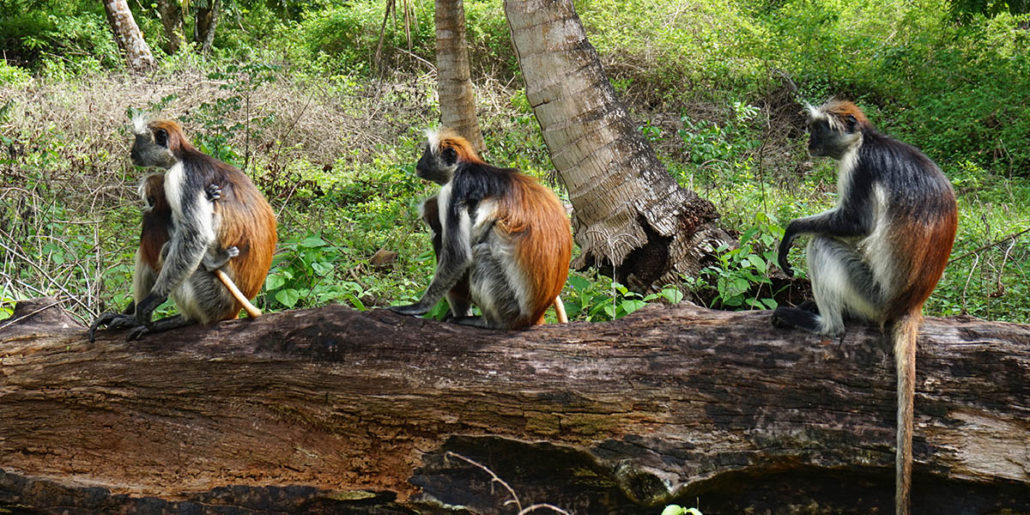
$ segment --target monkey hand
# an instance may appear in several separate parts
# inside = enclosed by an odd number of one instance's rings
[[[130,313],[122,314],[111,312],[106,312],[99,316],[91,325],[88,332],[88,339],[92,344],[95,340],[95,333],[101,326],[106,325],[108,330],[115,329],[121,329],[131,327],[136,327],[138,323],[134,315]]]
[[[208,200],[213,202],[221,199],[222,195],[222,190],[220,185],[213,183],[205,186],[205,192]]]
[[[410,316],[419,316],[424,315],[430,311],[431,306],[424,306],[421,302],[408,305],[390,306],[388,309],[397,313]]]
[[[794,237],[793,235],[785,235],[783,240],[782,240],[778,250],[778,260],[777,262],[779,267],[787,277],[793,277],[794,273],[787,259],[790,247]]]

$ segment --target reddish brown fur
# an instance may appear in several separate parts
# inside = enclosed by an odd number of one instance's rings
[[[860,108],[850,101],[835,100],[827,103],[822,107],[822,111],[837,118],[841,121],[845,120],[849,115],[854,117],[858,122],[860,126],[867,127],[872,127],[869,121]]]
[[[905,282],[899,286],[900,295],[890,300],[887,309],[886,322],[893,322],[907,315],[918,315],[923,305],[934,289],[948,262],[957,228],[957,211],[949,210],[937,218],[923,222],[915,221],[892,228],[891,241],[897,250],[896,256],[898,280]]]
[[[161,249],[170,238],[168,230],[172,215],[171,210],[164,193],[164,175],[155,173],[146,177],[143,187],[144,195],[150,207],[143,213],[140,241],[140,254],[142,261],[157,274],[161,268]]]
[[[521,174],[517,174],[510,194],[501,200],[498,225],[516,240],[516,260],[524,271],[528,272],[533,296],[530,302],[531,315],[527,319],[518,321],[514,327],[543,324],[545,310],[552,305],[562,290],[567,278],[573,243],[570,224],[563,207],[554,193],[539,184],[535,179]]]
[[[223,248],[236,246],[240,254],[228,262],[227,274],[249,300],[254,298],[262,287],[271,265],[277,239],[275,215],[271,207],[249,178],[239,170],[198,151],[185,138],[179,125],[173,121],[153,121],[149,126],[151,130],[164,129],[168,134],[168,148],[180,161],[191,161],[201,164],[199,168],[205,170],[205,184],[218,183],[222,189],[222,198],[215,203],[216,212],[220,214],[221,222],[217,232],[218,243]],[[219,320],[236,318],[243,306],[237,301],[232,310],[220,315]]]
[[[439,141],[439,150],[441,153],[444,149],[451,148],[456,152],[459,162],[485,164],[470,143],[451,129],[443,129],[438,133]]]

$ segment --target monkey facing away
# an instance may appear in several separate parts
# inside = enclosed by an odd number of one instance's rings
[[[857,106],[847,101],[832,101],[817,108],[809,107],[809,152],[814,156],[827,156],[839,161],[837,207],[824,212],[789,222],[779,248],[778,265],[788,276],[793,274],[786,258],[793,240],[800,235],[812,235],[807,248],[807,262],[815,303],[775,309],[772,318],[774,326],[801,328],[821,335],[843,335],[845,317],[873,322],[891,329],[897,376],[896,512],[908,514],[910,494],[916,342],[922,307],[942,275],[950,254],[957,227],[957,206],[951,184],[936,165],[918,149],[877,132]]]
[[[571,228],[563,207],[555,195],[532,178],[511,169],[492,166],[480,159],[467,140],[448,129],[427,132],[428,140],[416,168],[417,175],[441,185],[440,193],[423,204],[423,217],[432,229],[437,260],[436,272],[423,297],[415,304],[389,308],[402,314],[423,316],[446,294],[454,317],[462,324],[504,329],[518,329],[542,323],[546,308],[554,305],[560,321],[567,320],[558,297],[567,278],[572,248]],[[479,307],[483,317],[469,317],[471,303]]]
[[[270,266],[277,238],[275,217],[271,208],[247,176],[238,170],[198,151],[188,142],[175,121],[148,122],[137,116],[134,121],[135,141],[131,152],[134,165],[166,168],[163,180],[148,178],[141,187],[151,207],[145,215],[134,281],[134,311],[126,314],[104,313],[90,327],[90,339],[101,324],[114,328],[131,328],[130,339],[146,333],[167,330],[198,322],[205,324],[235,318],[244,304],[230,291],[238,285],[242,300],[252,298],[260,291]],[[171,296],[181,314],[151,323],[152,311]],[[170,209],[171,225],[166,221]]]

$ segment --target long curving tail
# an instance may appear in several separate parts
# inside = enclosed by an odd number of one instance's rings
[[[568,320],[564,305],[560,298],[561,297],[556,296],[554,300],[553,305],[558,323],[568,323]]]
[[[247,313],[250,318],[256,318],[262,315],[260,310],[249,301],[230,278],[220,269],[217,269],[213,272],[228,290],[235,299],[242,304],[243,308]]]
[[[912,452],[915,378],[916,345],[921,315],[917,312],[908,314],[895,322],[892,331],[897,380],[897,416],[896,485],[896,515],[908,515],[910,511],[911,476],[913,456]]]

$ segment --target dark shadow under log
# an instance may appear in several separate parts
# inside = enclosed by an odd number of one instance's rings
[[[683,304],[645,309],[612,324],[578,323],[505,333],[402,317],[387,311],[356,312],[339,306],[272,314],[125,342],[123,333],[106,333],[89,345],[84,330],[54,306],[0,329],[0,505],[19,509],[160,512],[283,511],[370,513],[451,513],[458,504],[479,513],[514,513],[504,489],[490,482],[490,474],[448,453],[455,453],[485,465],[511,486],[524,506],[545,501],[576,513],[660,513],[663,503],[698,504],[706,515],[744,512],[889,513],[893,496],[894,383],[892,357],[882,337],[873,329],[856,327],[840,342],[770,327],[767,312],[718,312]],[[914,513],[1030,512],[1030,326],[961,319],[927,319],[920,336],[916,403]],[[47,305],[46,300],[19,304],[17,317]]]

